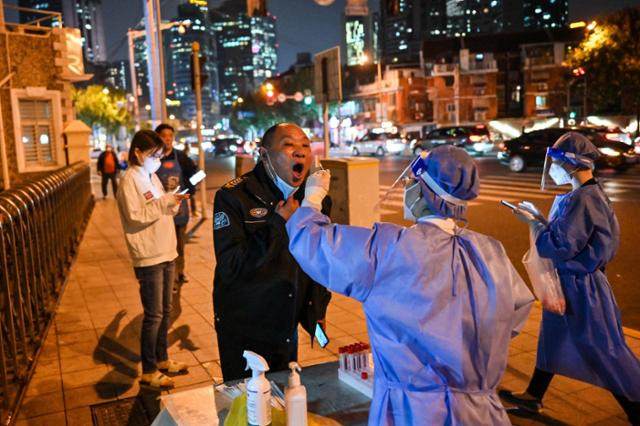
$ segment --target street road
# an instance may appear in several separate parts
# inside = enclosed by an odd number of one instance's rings
[[[524,200],[533,202],[544,212],[549,212],[554,196],[563,192],[560,188],[553,187],[543,193],[539,189],[541,169],[531,169],[524,173],[512,173],[493,158],[478,158],[481,181],[480,196],[469,205],[468,216],[470,229],[492,236],[502,242],[511,260],[522,276],[527,278],[521,260],[529,245],[527,228],[512,215],[509,209],[499,204],[500,199],[516,202]],[[600,172],[598,178],[612,201],[621,227],[621,244],[617,255],[606,270],[622,313],[622,324],[640,331],[640,287],[637,282],[640,275],[640,264],[637,246],[640,242],[640,164],[622,173],[607,171]],[[380,160],[380,186],[377,190],[381,198],[396,178],[412,159],[408,157],[385,157]],[[210,189],[215,189],[234,177],[234,159],[230,157],[211,160],[207,164],[208,180],[207,184]],[[409,225],[402,217],[402,188],[396,188],[382,206],[381,212],[383,221]]]

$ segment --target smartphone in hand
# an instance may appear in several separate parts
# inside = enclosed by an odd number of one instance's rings
[[[315,335],[315,337],[322,348],[324,348],[328,345],[329,341],[329,339],[326,335],[320,324],[316,324]]]

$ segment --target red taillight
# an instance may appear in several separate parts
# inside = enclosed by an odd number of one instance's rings
[[[469,138],[470,141],[475,143],[480,142],[483,140],[483,136],[477,135],[470,135]]]

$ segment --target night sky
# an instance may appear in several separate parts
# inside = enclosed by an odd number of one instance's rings
[[[342,15],[346,0],[336,0],[331,6],[325,7],[316,5],[313,0],[268,0],[268,8],[277,18],[277,27],[279,47],[278,53],[279,59],[278,71],[282,72],[295,62],[297,52],[309,51],[314,53],[340,44],[342,33]],[[143,17],[142,0],[103,0],[109,60],[127,59],[126,29],[133,26]],[[570,0],[570,21],[588,20],[600,14],[605,14],[629,6],[638,6],[638,0]],[[175,17],[180,0],[161,0],[163,20]],[[369,0],[370,10],[377,10],[380,0]],[[222,0],[209,0],[209,4],[215,7],[220,4]]]

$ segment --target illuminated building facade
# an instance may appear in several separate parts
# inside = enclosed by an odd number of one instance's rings
[[[118,90],[129,92],[131,91],[131,83],[129,73],[129,61],[125,60],[120,60],[111,63],[106,67],[104,79],[105,83]]]
[[[197,41],[200,45],[200,56],[206,58],[203,71],[209,77],[202,87],[202,99],[203,121],[206,126],[213,125],[218,120],[220,111],[219,96],[218,60],[214,33],[211,25],[199,5],[192,2],[186,2],[178,6],[178,15],[175,19],[174,25],[163,31],[163,43],[165,78],[165,88],[168,115],[174,115],[178,120],[187,121],[194,120],[196,115],[195,96],[191,84],[191,62],[192,42]],[[139,92],[139,101],[142,111],[149,100],[149,95],[146,59],[146,48],[145,37],[137,37],[134,43],[134,52],[136,75]]]
[[[107,51],[105,38],[101,4],[100,0],[19,0],[17,6],[32,9],[53,11],[61,13],[64,26],[78,28],[80,29],[83,41],[84,58],[86,62],[93,63],[103,63],[107,60],[106,55]],[[20,11],[20,23],[27,23],[43,17],[43,15],[26,11]],[[60,26],[60,23],[55,20],[43,21],[41,25]]]
[[[454,37],[510,31],[520,31],[527,29],[560,28],[566,26],[568,19],[568,0],[386,0],[381,8],[381,36],[383,60],[389,63],[417,65],[420,61],[419,56],[422,41],[426,39]]]
[[[267,79],[275,76],[277,67],[276,18],[268,13],[263,16],[247,16],[246,11],[246,4],[238,6],[237,2],[227,2],[217,9],[211,10],[210,15],[216,36],[219,61],[220,95],[221,113],[227,114],[237,98],[253,91]]]
[[[168,110],[178,118],[184,120],[195,120],[196,112],[195,95],[191,85],[191,61],[192,43],[197,41],[200,45],[200,56],[206,58],[203,71],[208,77],[202,87],[202,100],[203,120],[206,126],[215,124],[220,112],[216,45],[214,32],[201,7],[195,0],[179,5],[177,21],[184,23],[184,26],[176,25],[164,31],[163,36],[165,71],[165,82]]]

